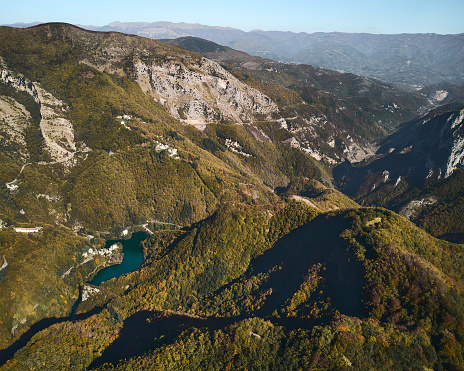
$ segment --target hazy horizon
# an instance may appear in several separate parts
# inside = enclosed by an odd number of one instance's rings
[[[247,32],[287,32],[312,34],[317,33],[360,33],[380,35],[389,35],[412,34],[425,34],[448,35],[459,35],[464,33],[464,29],[462,32],[444,34],[446,33],[428,32],[411,32],[389,33],[380,33],[365,31],[354,32],[344,31],[316,31],[312,32],[300,31],[279,30],[275,29],[265,30],[257,28],[249,30],[244,30],[239,28],[228,26],[185,22],[175,22],[159,20],[149,22],[143,21],[138,22],[136,21],[122,21],[116,20],[103,25],[87,24],[83,24],[60,21],[54,21],[42,22],[38,21],[30,22],[19,22],[4,24],[0,24],[0,26],[9,26],[16,27],[24,25],[24,26],[29,27],[36,25],[48,23],[64,23],[71,24],[78,27],[85,28],[99,28],[111,25],[115,23],[131,23],[136,24],[149,23],[147,24],[166,22],[166,23],[195,25],[207,27],[214,27],[226,29],[232,29]]]
[[[3,5],[0,17],[0,24],[62,22],[80,25],[101,27],[115,21],[126,22],[152,22],[163,21],[177,23],[186,23],[235,28],[248,32],[254,30],[304,32],[308,33],[321,32],[369,33],[376,34],[426,33],[447,34],[459,34],[464,32],[461,16],[464,12],[464,2],[460,0],[445,0],[441,2],[412,0],[407,2],[397,0],[374,2],[359,0],[348,2],[340,0],[334,0],[326,2],[290,0],[285,3],[275,0],[249,2],[240,0],[230,3],[206,0],[200,0],[193,2],[182,0],[175,2],[151,2],[143,0],[135,0],[129,4],[120,0],[92,2],[88,0],[83,0],[78,3],[64,3],[53,0],[45,0],[39,3],[27,0],[22,2],[10,2]]]

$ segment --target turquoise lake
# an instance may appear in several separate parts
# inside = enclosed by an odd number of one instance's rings
[[[148,235],[144,232],[137,232],[132,234],[132,237],[128,240],[108,240],[105,245],[105,248],[108,248],[115,243],[120,242],[123,246],[123,251],[124,255],[123,262],[120,264],[112,265],[101,270],[97,273],[89,283],[96,286],[100,285],[103,282],[108,280],[136,270],[143,264],[143,255],[140,243],[147,238]]]

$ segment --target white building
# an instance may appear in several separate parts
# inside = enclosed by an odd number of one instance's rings
[[[42,227],[27,228],[23,228],[17,227],[19,228],[15,228],[15,231],[21,233],[39,233],[42,228]]]

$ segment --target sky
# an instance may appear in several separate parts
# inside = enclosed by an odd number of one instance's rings
[[[4,1],[0,15],[0,24],[11,24],[19,22],[65,22],[74,24],[102,26],[114,21],[129,22],[151,22],[162,21],[196,23],[212,26],[220,26],[237,28],[246,31],[257,29],[268,31],[317,32],[359,32],[393,34],[398,33],[427,33],[450,34],[464,33],[464,0],[316,0],[212,0],[165,0],[161,1],[155,0],[78,0],[63,1],[51,0]]]

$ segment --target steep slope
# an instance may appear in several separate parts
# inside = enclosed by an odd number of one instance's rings
[[[294,177],[303,176],[319,179],[328,185],[331,181],[326,168],[311,158],[322,159],[332,163],[345,156],[359,158],[356,154],[366,142],[362,137],[367,131],[371,137],[384,131],[369,119],[363,129],[345,124],[352,119],[341,113],[341,117],[329,106],[337,100],[313,91],[300,93],[308,102],[312,99],[303,94],[313,94],[316,100],[310,105],[288,88],[251,79],[239,73],[225,71],[221,66],[197,55],[155,41],[121,34],[90,32],[65,24],[48,24],[24,30],[4,28],[2,32],[2,78],[4,82],[29,94],[39,108],[40,119],[26,145],[34,150],[35,160],[30,164],[25,156],[22,161],[5,164],[5,184],[14,184],[16,193],[4,196],[5,220],[60,222],[78,229],[86,227],[92,232],[135,224],[142,220],[153,219],[184,224],[199,220],[212,212],[218,199],[270,200],[274,197],[266,189],[286,186]],[[168,189],[170,183],[162,180],[171,179],[177,186],[175,193]],[[188,173],[193,183],[182,183],[181,178]],[[198,131],[182,123],[193,123],[204,131]],[[243,192],[244,184],[251,184],[254,190]],[[44,203],[43,193],[56,201]],[[149,188],[134,187],[130,184],[146,184]],[[164,175],[154,178],[150,176],[151,171]],[[106,172],[96,171],[102,166],[109,166]],[[81,182],[92,173],[93,181]],[[283,79],[294,79],[283,74]]]
[[[369,163],[364,166],[359,166],[360,172],[369,173],[385,171],[389,173],[387,180],[397,181],[398,177],[408,177],[409,181],[419,185],[429,178],[439,179],[449,177],[455,169],[463,165],[462,161],[463,153],[462,133],[464,113],[464,105],[456,103],[435,109],[425,116],[401,125],[398,131],[381,141],[376,156],[369,160]],[[357,183],[363,183],[362,177]],[[345,164],[340,168],[348,168]],[[355,178],[360,178],[358,173]],[[340,170],[340,176],[344,171]]]
[[[211,218],[189,231],[157,232],[145,245],[147,261],[140,271],[107,283],[86,307],[106,305],[106,309],[80,321],[58,323],[36,334],[28,345],[5,365],[5,369],[22,367],[25,363],[36,364],[43,357],[54,360],[54,367],[97,367],[107,363],[102,369],[120,368],[151,369],[184,367],[191,368],[214,364],[216,368],[239,367],[273,369],[297,369],[316,365],[320,368],[342,368],[350,365],[357,368],[404,367],[450,368],[462,365],[462,325],[463,321],[462,266],[456,256],[462,252],[463,247],[434,239],[398,215],[383,209],[358,209],[318,215],[315,209],[300,203],[290,203],[284,207],[224,205]],[[122,295],[119,287],[131,287]],[[52,345],[58,342],[64,345],[59,349]]]
[[[380,142],[376,157],[371,158],[367,164],[363,164],[353,169],[353,177],[350,173],[350,164],[342,164],[336,172],[339,181],[344,182],[348,193],[354,194],[362,184],[364,195],[368,190],[370,185],[373,191],[379,184],[375,183],[369,184],[365,183],[366,174],[382,173],[385,178],[383,182],[392,181],[398,186],[402,178],[406,178],[410,183],[421,184],[430,178],[435,179],[446,178],[450,176],[456,168],[462,167],[463,148],[462,133],[464,113],[462,104],[453,104],[435,109],[425,116],[402,125],[398,131]]]
[[[462,246],[435,239],[403,218],[387,210],[364,208],[331,187],[330,162],[343,157],[351,137],[359,144],[364,133],[371,139],[385,134],[394,117],[413,113],[423,101],[372,80],[306,66],[258,64],[246,67],[246,55],[236,70],[177,47],[125,34],[89,32],[67,24],[48,24],[26,29],[0,28],[2,136],[0,184],[0,234],[1,342],[0,358],[4,369],[46,368],[51,369],[118,368],[250,368],[341,368],[351,366],[359,368],[449,368],[463,366]],[[147,225],[176,225],[174,230],[155,231],[143,244],[144,263],[138,270],[103,283],[91,298],[79,304],[76,316],[67,317],[83,283],[102,266],[120,261],[120,253],[110,254],[102,248],[104,240],[129,233]],[[391,116],[387,126],[375,121],[386,111]],[[375,97],[384,105],[391,99],[406,106],[378,106]],[[353,120],[366,108],[364,119]],[[457,116],[447,116],[459,127]],[[236,53],[219,48],[220,53]]]
[[[157,101],[167,106],[169,113],[175,118],[199,125],[203,125],[207,122],[229,120],[234,122],[251,121],[258,114],[266,116],[277,111],[277,107],[265,96],[260,92],[240,82],[214,62],[153,42],[141,39],[133,40],[126,37],[111,35],[98,49],[96,54],[82,61],[101,70],[117,71],[124,62],[124,72],[138,83],[144,92],[150,94]],[[114,47],[116,43],[118,48],[115,53]]]
[[[76,235],[66,228],[41,224],[40,232],[21,233],[14,228],[0,227],[0,255],[2,263],[0,270],[0,285],[2,294],[0,298],[0,346],[3,350],[13,339],[17,339],[34,323],[48,317],[62,317],[68,314],[71,307],[79,295],[79,286],[91,272],[113,262],[117,261],[118,251],[99,255],[98,252],[103,251],[97,240],[92,243],[87,239]],[[86,259],[82,254],[90,248],[95,250],[97,254]]]
[[[173,45],[195,51],[226,66],[232,70],[241,72],[235,76],[263,91],[277,103],[284,120],[280,120],[281,126],[289,130],[295,139],[290,139],[286,144],[299,148],[317,158],[337,162],[342,158],[347,158],[355,163],[375,153],[375,148],[368,142],[391,133],[398,124],[413,118],[429,104],[423,95],[405,92],[378,81],[307,65],[281,63],[257,57],[197,38],[185,37],[169,41]]]
[[[29,155],[25,139],[25,133],[28,127],[27,123],[31,120],[31,116],[24,106],[16,100],[12,99],[6,95],[2,95],[0,103],[2,144],[2,153],[7,156],[17,157],[17,160],[24,161],[28,159]]]
[[[229,75],[220,66],[187,52],[150,40],[115,34],[92,33],[68,25],[52,24],[24,30],[2,28],[2,81],[9,86],[11,98],[13,88],[26,93],[34,100],[28,111],[34,110],[35,124],[27,124],[28,116],[24,113],[24,128],[13,134],[10,122],[6,136],[18,135],[15,146],[22,144],[21,156],[2,165],[6,170],[2,175],[4,184],[14,184],[14,193],[5,193],[4,204],[17,205],[4,211],[5,220],[40,221],[66,223],[71,226],[103,229],[135,223],[137,218],[189,222],[203,218],[213,210],[217,197],[227,197],[229,187],[237,189],[247,180],[233,167],[206,151],[207,137],[180,124],[175,118],[179,116],[176,104],[203,107],[197,117],[194,108],[185,110],[194,114],[189,118],[205,122],[212,119],[251,120],[256,113],[262,118],[276,109],[268,98]],[[165,84],[149,85],[149,94],[144,94],[139,85],[128,78],[144,83],[134,68],[144,55],[149,68],[157,69],[147,59],[161,58],[160,67],[175,70],[181,66],[190,73],[190,81],[185,77],[185,89],[179,87],[183,80],[175,74],[165,79],[167,85],[173,78],[180,90],[165,97],[173,106],[163,107],[153,99]],[[34,195],[45,194],[59,201],[50,203],[43,209],[43,198]],[[255,194],[256,199],[268,193],[261,184]],[[19,102],[14,106],[8,105],[7,109],[21,112]],[[230,157],[241,157],[230,152],[223,157],[227,163]],[[194,79],[197,85],[189,88],[193,96],[185,91]],[[230,93],[237,105],[226,103]],[[239,166],[239,171],[252,175],[252,171]],[[150,80],[159,77],[158,72],[150,72]],[[167,205],[177,205],[176,210],[166,209]],[[33,147],[34,159],[26,152]],[[205,106],[206,102],[216,105],[210,109]],[[95,170],[106,166],[105,173]],[[26,217],[19,215],[19,210],[24,210]],[[33,133],[26,138],[25,129]],[[161,175],[153,179],[151,172]],[[277,178],[286,178],[279,171]],[[169,190],[177,184],[175,193]],[[191,136],[195,143],[185,137]],[[45,64],[36,64],[39,59]],[[177,129],[186,136],[177,134]],[[184,182],[184,177],[193,181]]]
[[[63,117],[63,112],[68,109],[63,102],[57,99],[51,94],[40,87],[40,85],[36,85],[20,74],[11,73],[8,69],[5,63],[1,59],[0,80],[6,85],[15,88],[20,91],[25,92],[31,96],[40,108],[40,122],[39,126],[44,143],[46,151],[52,160],[56,162],[68,164],[72,159],[77,151],[86,151],[86,147],[84,143],[80,143],[80,148],[76,148],[76,144],[74,140],[74,131],[71,123],[67,119]]]
[[[435,173],[437,177],[443,176],[445,178],[449,177],[453,172],[455,168],[460,167],[464,164],[463,158],[464,112],[464,104],[454,104],[454,105],[441,107],[431,112],[421,119],[405,124],[395,133],[383,141],[378,152],[380,154],[393,153],[410,153],[416,163],[408,163],[418,170],[415,170],[430,177]],[[424,169],[419,168],[419,159],[421,159]],[[416,171],[411,170],[412,174]]]
[[[348,163],[342,164],[333,170],[335,178],[341,188],[360,202],[367,205],[378,205],[390,208],[413,220],[434,235],[462,241],[462,187],[461,183],[463,160],[462,136],[463,122],[463,105],[456,103],[437,108],[422,118],[403,124],[398,131],[381,142],[377,155],[367,162],[355,167]]]
[[[81,247],[92,237],[96,247],[101,247],[103,239],[115,238],[148,224],[188,226],[213,214],[220,202],[268,203],[278,199],[272,189],[286,185],[294,178],[304,176],[318,179],[329,186],[331,179],[325,165],[295,149],[289,149],[265,134],[261,120],[275,113],[276,107],[264,94],[240,81],[217,64],[187,51],[143,38],[112,33],[92,33],[66,24],[49,24],[23,30],[0,28],[1,153],[0,157],[0,253],[2,272],[2,314],[2,348],[26,331],[44,318],[68,313],[77,297],[80,285],[112,258],[101,258],[83,263]],[[176,119],[175,105],[201,101],[212,109],[199,110],[203,131]],[[17,226],[34,228],[50,224],[27,238],[11,228]],[[170,81],[177,85],[162,105],[160,91]],[[147,85],[144,92],[143,77],[166,79],[163,83]],[[49,259],[51,264],[37,273],[30,267],[42,267],[44,259]],[[52,295],[40,291],[40,287],[56,287]],[[61,236],[57,243],[47,240],[49,234]],[[136,67],[147,67],[148,75],[138,74]],[[29,247],[28,254],[17,249],[22,245]],[[9,292],[16,292],[22,300],[11,298]],[[70,268],[73,274],[71,279],[65,274]],[[57,303],[48,303],[45,294]]]
[[[162,22],[147,23],[115,22],[101,28],[96,27],[92,29],[109,30],[137,34],[156,39],[172,39],[189,36],[202,38],[258,56],[275,60],[294,63],[302,63],[355,74],[409,87],[414,86],[425,86],[445,82],[463,83],[463,52],[464,34],[450,35],[426,34],[402,34],[392,35],[331,32],[301,33],[254,30],[249,32],[223,27],[213,27],[195,24]]]
[[[389,207],[397,210],[402,215],[408,218],[419,226],[433,235],[453,242],[464,243],[463,218],[464,197],[463,186],[463,180],[464,172],[461,168],[454,171],[450,177],[444,180],[432,182],[422,187],[413,188],[396,197],[389,202]]]
[[[427,95],[427,97],[432,104],[437,106],[460,102],[464,102],[464,85],[446,84],[439,84],[437,85],[428,86],[420,90],[421,93]]]

